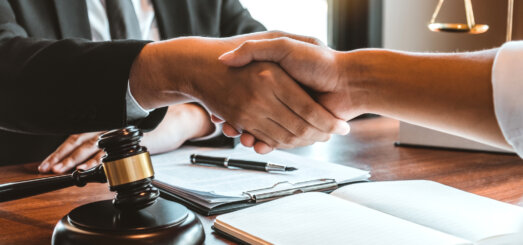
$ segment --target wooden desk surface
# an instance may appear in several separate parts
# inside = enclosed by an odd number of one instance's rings
[[[351,123],[352,131],[348,137],[333,137],[328,143],[319,143],[309,147],[291,150],[291,152],[371,171],[373,180],[429,179],[467,191],[502,201],[523,206],[523,161],[514,155],[400,147],[392,145],[397,138],[399,122],[385,118],[361,119]],[[107,184],[90,184],[86,187],[80,188],[74,187],[29,198],[4,203],[0,203],[0,244],[49,244],[54,226],[58,220],[74,208],[80,205],[95,201],[112,198],[113,194],[109,192]],[[22,165],[0,167],[0,183],[23,180],[36,177],[36,163]],[[200,217],[206,230],[206,244],[229,244],[231,243],[214,234],[210,228],[215,217]]]

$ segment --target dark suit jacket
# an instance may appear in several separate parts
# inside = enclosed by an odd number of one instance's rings
[[[107,42],[92,42],[85,0],[0,0],[0,165],[41,160],[50,153],[71,133],[106,130],[126,126],[125,94],[127,87],[128,75],[133,61],[147,41],[130,40]],[[263,26],[252,18],[237,0],[153,0],[156,16],[162,39],[191,35],[198,36],[224,37],[245,33],[264,30]],[[160,122],[165,113],[164,109],[154,111],[149,117],[135,123],[144,129],[152,129]]]

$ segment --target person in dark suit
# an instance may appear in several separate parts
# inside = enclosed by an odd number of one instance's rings
[[[146,130],[155,128],[165,115],[167,108],[158,109],[138,118],[129,115],[129,93],[136,103],[147,110],[196,99],[206,105],[217,115],[236,123],[236,128],[248,130],[272,146],[285,147],[310,143],[328,138],[328,133],[339,131],[339,122],[309,97],[278,67],[272,64],[257,64],[245,69],[228,69],[217,61],[218,55],[249,39],[260,39],[281,36],[281,33],[265,33],[221,39],[205,38],[176,38],[183,36],[227,37],[239,34],[263,30],[262,26],[252,18],[237,0],[225,0],[207,1],[203,0],[151,1],[160,39],[172,39],[164,42],[155,42],[136,40],[91,41],[93,33],[89,20],[88,1],[77,0],[1,1],[0,6],[0,111],[0,124],[1,164],[6,164],[41,160],[61,143],[69,134],[118,128],[133,123]],[[297,99],[290,100],[284,96],[274,96],[275,92],[282,94],[295,94]],[[233,101],[229,99],[230,93],[236,93]],[[316,113],[310,113],[312,107]],[[108,0],[104,4],[113,2]]]

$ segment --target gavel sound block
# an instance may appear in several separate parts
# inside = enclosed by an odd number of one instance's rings
[[[114,199],[91,203],[75,208],[58,222],[54,230],[51,244],[202,244],[205,237],[202,225],[194,213],[178,203],[159,198],[159,191],[151,183],[154,173],[149,154],[146,148],[139,145],[143,133],[132,125],[123,129],[111,131],[101,136],[99,146],[107,153],[103,160],[103,164],[86,171],[78,170],[69,175],[59,176],[12,183],[0,185],[0,202],[26,197],[75,185],[82,186],[89,182],[109,182],[110,190],[116,192]]]

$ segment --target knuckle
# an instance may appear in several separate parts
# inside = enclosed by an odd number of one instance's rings
[[[93,146],[97,146],[98,141],[98,137],[95,137],[91,138],[88,142],[89,145]]]
[[[299,113],[301,114],[299,115],[305,119],[305,121],[309,122],[313,121],[316,117],[316,112],[312,106],[305,106],[303,107],[302,107]]]
[[[286,36],[281,37],[277,38],[276,37],[275,42],[278,44],[276,45],[284,46],[288,46],[292,41],[292,39]]]
[[[58,163],[58,159],[55,154],[57,153],[53,153],[53,155],[49,156],[49,158],[47,160],[49,163],[54,165],[57,161]]]
[[[269,32],[270,34],[273,38],[278,37],[280,37],[286,35],[286,33],[282,31],[278,30],[273,30]]]
[[[260,71],[256,74],[257,78],[264,82],[268,82],[275,81],[275,74],[273,70],[266,65],[262,65]]]
[[[244,42],[239,46],[238,51],[240,51],[240,52],[245,49],[248,49],[252,47],[254,43],[254,40],[248,40]]]
[[[287,145],[296,145],[298,142],[299,141],[297,137],[293,135],[288,135],[288,136],[284,138],[283,143]]]
[[[80,134],[73,134],[75,135],[71,135],[68,139],[68,141],[73,142],[71,143],[77,142],[80,138]]]
[[[309,127],[305,126],[301,126],[297,128],[295,134],[297,135],[295,136],[301,137],[303,138],[308,136],[311,132],[313,130]]]
[[[323,44],[319,39],[315,37],[309,37],[311,36],[307,37],[308,42],[310,42],[312,44],[322,46],[320,45],[324,45]]]

